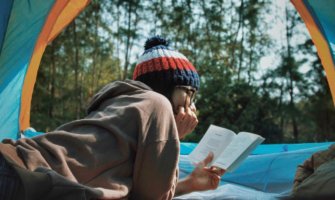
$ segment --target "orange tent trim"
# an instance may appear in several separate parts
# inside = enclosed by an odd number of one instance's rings
[[[335,66],[334,62],[332,58],[331,51],[327,41],[322,34],[312,16],[302,0],[291,0],[297,10],[300,14],[305,23],[308,30],[317,49],[318,54],[321,60],[323,66],[325,70],[328,82],[332,96],[334,104],[335,106]]]
[[[23,131],[30,126],[30,114],[32,95],[34,86],[36,81],[37,73],[40,63],[43,54],[48,43],[52,41],[61,31],[65,27],[87,6],[90,0],[78,0],[74,1],[68,0],[57,0],[53,6],[49,14],[45,23],[38,39],[31,58],[24,81],[21,98],[20,122],[20,131]]]

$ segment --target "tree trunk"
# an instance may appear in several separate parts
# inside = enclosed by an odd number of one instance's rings
[[[298,142],[299,133],[297,123],[295,112],[296,111],[295,107],[293,89],[294,91],[294,84],[292,67],[295,67],[293,66],[286,66],[288,70],[289,76],[289,86],[290,106],[290,111],[291,119],[292,123],[293,135],[295,142]],[[286,16],[286,32],[287,52],[287,62],[286,62],[288,65],[291,64],[293,65],[292,60],[293,60],[292,55],[292,48],[290,44],[290,40],[292,36],[292,30],[294,26],[294,20],[291,16],[291,20],[290,18],[290,14],[287,7],[285,8]],[[293,24],[289,25],[289,22]]]
[[[131,33],[130,35],[131,27],[131,22],[132,6],[132,2],[128,2],[128,12],[127,10],[128,17],[127,32],[126,49],[125,58],[124,67],[123,80],[127,78],[128,67],[129,63],[129,57],[130,45]]]
[[[49,94],[50,98],[48,110],[48,117],[52,119],[54,115],[54,109],[55,91],[55,74],[56,70],[55,55],[55,45],[54,43],[50,46],[51,50],[51,64],[50,75],[49,90]]]
[[[240,80],[241,73],[243,65],[243,57],[244,49],[243,45],[244,39],[244,25],[243,20],[242,18],[242,23],[241,27],[242,37],[240,43],[240,48],[239,63],[238,71],[237,74],[238,72],[237,82],[241,81]]]
[[[120,58],[120,43],[121,39],[120,32],[119,26],[120,28],[120,15],[121,15],[120,11],[120,7],[121,6],[117,5],[117,27],[116,42],[116,57],[119,58]],[[122,79],[122,70],[120,70],[118,75],[119,79]]]
[[[80,117],[81,100],[80,98],[81,94],[79,87],[79,72],[79,51],[78,46],[76,24],[76,19],[75,21],[74,19],[72,28],[73,34],[73,39],[74,47],[73,45],[74,55],[74,59],[73,63],[75,74],[74,93],[76,94],[75,97],[75,101],[74,105],[75,109],[75,115],[78,120]]]
[[[93,49],[92,64],[91,81],[91,93],[92,95],[95,91],[97,83],[96,84],[97,80],[96,76],[97,72],[97,66],[98,60],[97,62],[98,52],[98,42],[99,38],[98,34],[99,16],[99,5],[97,4],[95,4],[91,6],[95,7],[94,8],[92,12],[94,18],[93,23],[94,21],[94,32]]]
[[[248,84],[251,84],[252,78],[251,73],[253,69],[253,61],[254,63],[253,58],[254,45],[252,43],[250,47],[249,58],[249,62],[248,77]]]
[[[243,25],[244,15],[243,17],[244,13],[243,15],[244,7],[244,0],[241,0],[241,4],[239,10],[239,18],[238,27],[236,31],[234,40],[232,45],[232,49],[231,53],[232,59],[230,64],[230,68],[233,69],[235,69],[235,49],[236,47],[238,34],[240,30]]]

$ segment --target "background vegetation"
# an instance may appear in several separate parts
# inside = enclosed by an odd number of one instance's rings
[[[324,72],[314,46],[306,32],[303,23],[289,1],[278,0],[274,1],[268,0],[155,0],[151,1],[129,0],[93,0],[90,4],[47,48],[41,63],[32,103],[32,126],[39,131],[50,131],[65,122],[85,116],[85,108],[93,94],[110,81],[131,78],[137,57],[143,52],[143,44],[148,37],[158,34],[168,38],[171,46],[186,55],[197,68],[201,78],[201,87],[197,100],[198,114],[200,123],[194,132],[185,141],[198,141],[211,123],[226,127],[238,132],[242,130],[257,133],[265,137],[267,143],[326,141],[335,139],[335,111]],[[270,55],[274,58],[268,62],[263,61]],[[284,25],[280,30],[280,24]]]

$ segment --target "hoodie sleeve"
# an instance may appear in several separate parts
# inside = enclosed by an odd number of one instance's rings
[[[318,168],[325,163],[335,158],[335,145],[331,145],[327,150],[320,151],[315,153],[309,158],[305,160],[303,164],[298,166],[297,169],[295,176],[294,181],[293,191],[295,192],[300,185],[309,177],[313,175]]]
[[[147,112],[148,117],[143,117],[143,119],[147,119],[142,122],[143,133],[139,140],[139,142],[134,169],[133,188],[131,198],[136,199],[153,199],[157,200],[162,199],[173,199],[178,177],[178,167],[177,169],[179,150],[179,141],[171,105],[169,101],[165,98],[156,96],[156,97],[152,99],[150,103],[151,107]]]

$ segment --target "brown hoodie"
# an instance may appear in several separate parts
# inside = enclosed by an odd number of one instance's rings
[[[25,187],[26,194],[32,192],[27,190],[29,182],[27,178],[27,169],[43,175],[52,173],[62,175],[73,182],[67,184],[81,185],[88,186],[99,198],[114,199],[122,198],[141,199],[171,199],[174,194],[178,176],[178,171],[177,167],[179,150],[179,141],[171,104],[167,98],[153,91],[143,83],[135,81],[118,81],[107,85],[95,95],[88,109],[88,115],[84,118],[62,125],[54,131],[29,139],[22,139],[15,141],[8,140],[0,144],[0,151],[9,162],[17,169]],[[50,187],[57,181],[53,180]],[[38,197],[43,199],[43,193]]]
[[[335,144],[333,144],[326,150],[320,151],[315,153],[301,165],[298,166],[295,176],[294,180],[293,193],[292,195],[293,199],[335,199],[335,192],[334,188],[335,184]]]

